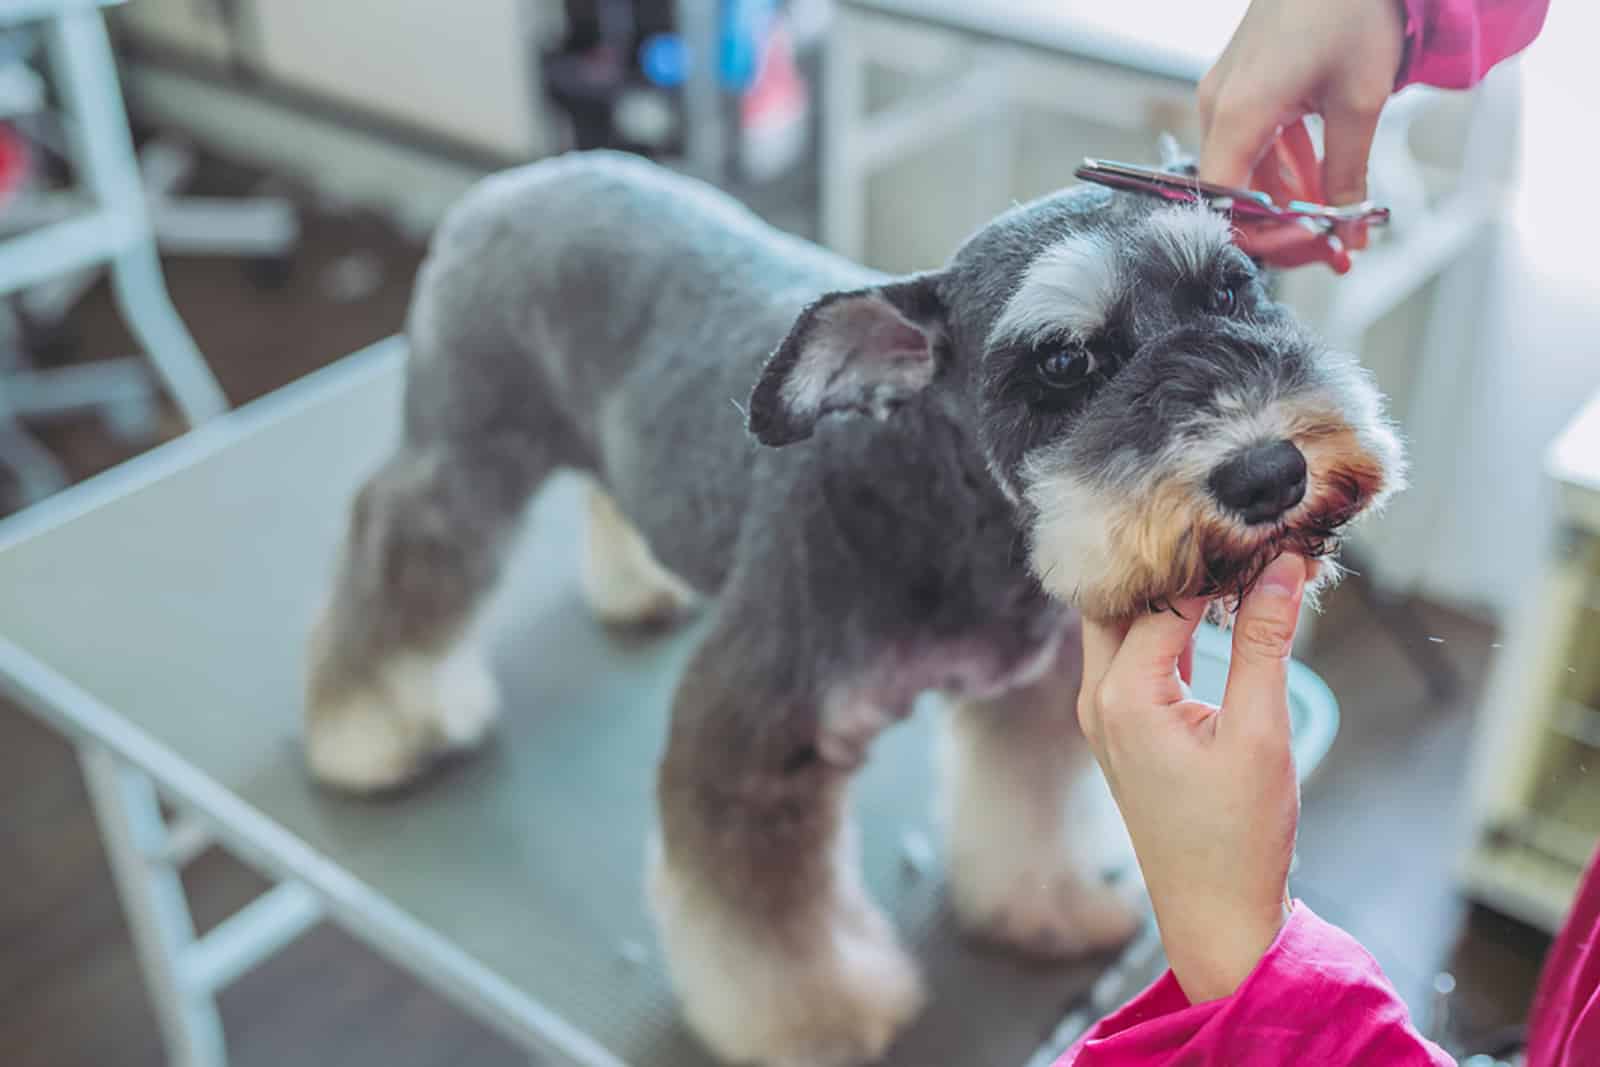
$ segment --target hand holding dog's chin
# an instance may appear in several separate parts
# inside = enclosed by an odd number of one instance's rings
[[[1123,625],[1086,621],[1084,681],[1079,717],[1128,827],[1157,918],[1170,965],[1185,994],[1195,1003],[1231,995],[1253,970],[1287,920],[1287,876],[1298,819],[1298,786],[1291,753],[1287,696],[1287,664],[1306,576],[1306,562],[1288,555],[1275,562],[1242,605],[1235,625],[1233,659],[1221,709],[1190,699],[1179,670],[1204,606],[1197,600],[1178,605],[1183,617],[1159,613]]]

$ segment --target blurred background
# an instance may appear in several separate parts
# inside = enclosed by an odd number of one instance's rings
[[[774,223],[889,271],[936,266],[987,216],[1065,184],[1085,155],[1153,163],[1162,132],[1198,148],[1192,86],[1226,42],[1246,4],[1060,0],[385,0],[136,0],[110,9],[116,68],[138,154],[137,190],[154,233],[172,306],[232,405],[247,403],[398,330],[430,229],[469,184],[490,171],[581,147],[636,151],[729,189]],[[1345,280],[1314,269],[1278,279],[1279,294],[1377,373],[1413,450],[1413,489],[1352,546],[1356,572],[1309,628],[1303,654],[1339,697],[1344,728],[1307,790],[1295,892],[1364,942],[1436,1031],[1470,1039],[1523,1019],[1545,943],[1600,832],[1600,629],[1600,265],[1600,223],[1586,182],[1597,166],[1592,45],[1600,26],[1591,5],[1555,0],[1542,38],[1471,94],[1410,90],[1391,102],[1373,158],[1373,196],[1394,207],[1394,223]],[[77,248],[117,229],[116,181],[93,180],[41,19],[72,0],[0,0],[0,515],[20,510],[184,431],[183,393],[123,304],[138,302]],[[0,1046],[16,1064],[158,1063],[162,1057],[68,748],[18,710],[0,703],[0,824],[24,874],[0,896]],[[319,929],[223,995],[236,1063],[279,1063],[287,1047],[314,1063],[521,1062],[522,1055],[341,934]],[[215,853],[186,872],[197,913],[220,913],[256,889],[256,876]],[[191,382],[189,414],[211,403]]]

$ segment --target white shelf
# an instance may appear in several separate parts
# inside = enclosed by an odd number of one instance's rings
[[[1461,880],[1468,893],[1487,906],[1552,934],[1563,924],[1582,872],[1543,855],[1526,846],[1515,844],[1495,845],[1480,843],[1470,854],[1461,873]]]

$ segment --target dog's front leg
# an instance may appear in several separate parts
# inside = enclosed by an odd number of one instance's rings
[[[1127,896],[1103,881],[1081,835],[1092,830],[1092,820],[1084,819],[1084,801],[1094,786],[1091,757],[1076,721],[1076,702],[1081,674],[1081,640],[1076,626],[1068,634],[1053,669],[1040,681],[991,700],[958,702],[945,718],[941,740],[942,797],[952,902],[962,923],[973,933],[1044,958],[1063,958],[1118,946],[1133,936],[1142,920],[1141,911]]]
[[[921,1006],[923,995],[918,971],[862,884],[847,803],[848,775],[816,750],[821,714],[816,702],[762,688],[735,635],[719,626],[697,653],[676,696],[672,730],[658,785],[660,836],[650,855],[649,895],[671,979],[690,1027],[723,1061],[772,1067],[843,1067],[875,1061]]]

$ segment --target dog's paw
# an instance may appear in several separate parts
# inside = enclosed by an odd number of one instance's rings
[[[926,998],[916,965],[899,944],[888,922],[868,902],[838,903],[804,937],[783,936],[755,916],[732,914],[727,904],[711,905],[706,897],[654,865],[651,877],[651,901],[673,983],[689,1028],[724,1062],[765,1067],[858,1067],[880,1059],[903,1028],[918,1014]]]
[[[643,538],[627,521],[603,491],[593,487],[590,498],[589,525],[580,567],[580,581],[584,596],[596,618],[606,625],[625,627],[658,627],[673,624],[688,614],[698,601],[691,588],[657,562]]]
[[[385,703],[382,693],[374,688],[362,688],[336,700],[320,702],[308,711],[305,743],[307,764],[314,777],[329,787],[352,793],[375,793],[400,787],[418,777],[426,763],[430,749],[414,726],[400,719]]]
[[[400,654],[377,668],[371,681],[316,686],[306,712],[306,752],[308,765],[315,778],[334,788],[357,793],[379,792],[403,786],[422,775],[435,758],[445,753],[470,750],[482,744],[498,716],[498,696],[493,677],[475,645],[463,644],[446,656],[436,658],[413,653]]]
[[[1032,957],[1050,960],[1067,959],[1122,946],[1130,941],[1144,923],[1143,915],[1124,893],[1110,885],[1071,874],[1019,876],[1005,885],[996,884],[981,872],[968,872],[964,881],[957,872],[952,872],[952,901],[961,924],[975,936],[1010,947]]]

